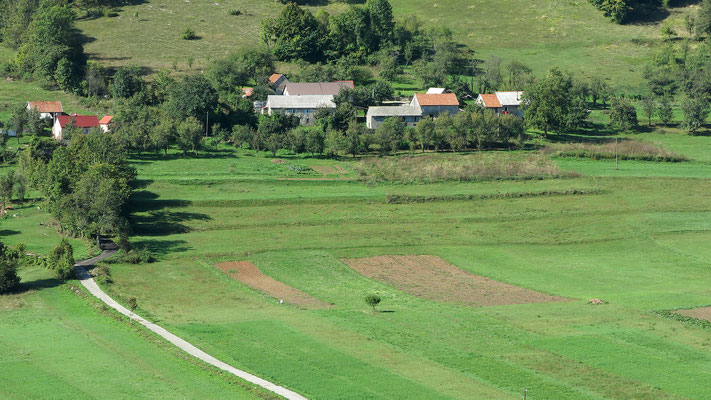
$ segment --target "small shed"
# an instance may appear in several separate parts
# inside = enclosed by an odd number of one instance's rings
[[[270,87],[274,90],[277,95],[283,95],[285,85],[289,82],[288,78],[283,74],[273,73],[269,79],[269,83]]]
[[[109,132],[110,128],[110,125],[113,118],[113,116],[107,115],[105,115],[105,116],[100,119],[102,120],[99,120],[99,125],[101,129],[105,132]]]

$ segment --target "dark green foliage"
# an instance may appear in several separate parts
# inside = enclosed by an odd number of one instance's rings
[[[709,110],[707,101],[700,98],[689,97],[682,101],[681,107],[683,112],[684,118],[682,124],[682,128],[686,130],[690,134],[695,135],[705,122]]]
[[[535,81],[529,85],[523,95],[522,104],[524,108],[524,117],[529,126],[543,131],[546,136],[549,130],[571,129],[578,128],[583,122],[587,115],[585,102],[582,98],[582,94],[574,90],[574,81],[572,77],[555,68],[549,71],[544,78]]]
[[[657,105],[654,97],[650,96],[644,96],[641,101],[641,105],[642,111],[648,121],[648,126],[651,126],[651,121],[652,117],[656,114],[657,109]]]
[[[20,278],[17,274],[18,261],[23,255],[21,251],[14,251],[8,248],[0,241],[0,294],[7,293],[16,289],[20,282]]]
[[[124,147],[116,135],[107,135],[102,132],[94,131],[86,135],[82,134],[76,135],[71,139],[69,146],[51,147],[44,148],[35,141],[25,150],[20,163],[21,170],[25,173],[30,184],[39,191],[46,200],[46,208],[58,221],[62,231],[79,236],[94,237],[98,234],[114,234],[125,224],[126,204],[131,192],[131,183],[135,177],[136,171],[124,162]]]
[[[673,111],[671,103],[671,99],[667,96],[663,96],[659,102],[659,106],[657,112],[658,116],[660,120],[664,126],[668,126],[668,124],[672,122],[673,118]]]
[[[15,170],[10,170],[4,175],[0,177],[0,214],[3,214],[3,212],[6,208],[7,204],[12,200],[13,189],[15,184]]]
[[[49,269],[54,271],[58,279],[65,280],[70,278],[73,272],[75,261],[73,255],[73,248],[65,238],[60,243],[52,249],[47,260],[47,265]]]
[[[188,151],[193,151],[196,156],[202,144],[203,128],[199,121],[193,117],[189,117],[177,125],[177,137],[176,141],[179,148],[183,151],[183,155],[186,156]]]
[[[380,296],[374,294],[370,294],[365,297],[365,301],[367,305],[371,306],[374,312],[376,307],[381,301],[382,300]]]
[[[612,101],[610,112],[610,124],[611,128],[621,131],[632,131],[638,129],[638,120],[635,107],[629,100],[622,98],[617,98]]]
[[[697,35],[707,34],[707,35],[711,34],[711,0],[702,0],[699,8],[697,16],[695,29]]]
[[[57,5],[47,0],[36,11],[31,22],[27,28],[27,32],[23,36],[22,45],[17,56],[18,65],[22,73],[50,84],[55,83],[66,89],[78,87],[82,79],[86,60],[79,32],[75,27],[74,23],[76,16],[69,5]]]
[[[218,95],[208,79],[201,75],[188,75],[181,81],[175,84],[170,88],[166,107],[171,116],[178,120],[183,120],[188,117],[193,117],[199,121],[204,121],[208,113],[214,112],[218,103]]]
[[[136,67],[119,67],[113,77],[111,85],[111,95],[115,98],[128,98],[143,90],[144,83],[140,77],[140,70]]]
[[[262,40],[271,47],[276,58],[280,60],[286,60],[303,59],[309,61],[316,61],[322,58],[325,30],[308,10],[303,9],[294,3],[288,3],[275,19],[266,19],[262,21]]]
[[[589,0],[594,6],[603,11],[604,15],[616,23],[621,24],[628,22],[636,17],[640,16],[646,12],[653,11],[662,6],[661,0]]]
[[[386,119],[383,123],[378,126],[374,133],[374,142],[379,145],[381,153],[395,152],[399,149],[404,137],[404,130],[405,126],[401,118],[391,117]]]
[[[105,263],[113,264],[117,263],[140,264],[151,263],[155,261],[155,258],[148,249],[144,248],[139,249],[132,249],[127,251],[123,251],[119,252],[110,258],[106,259]]]
[[[193,28],[189,27],[186,27],[183,31],[181,35],[181,37],[185,40],[192,40],[197,39],[197,35]]]

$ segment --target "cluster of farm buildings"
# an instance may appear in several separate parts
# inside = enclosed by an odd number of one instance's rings
[[[316,112],[323,108],[336,109],[334,98],[342,89],[354,89],[354,81],[343,81],[302,83],[290,82],[284,74],[273,74],[268,81],[276,94],[268,96],[265,102],[255,102],[255,107],[263,114],[281,113],[298,116],[302,125],[310,125],[314,123]],[[401,118],[406,125],[415,126],[422,118],[429,117],[435,118],[444,113],[455,116],[460,110],[460,103],[454,93],[448,93],[444,88],[431,88],[425,93],[416,93],[409,102],[392,102],[388,105],[369,107],[366,114],[366,124],[369,129],[375,129],[388,118]],[[108,133],[113,116],[107,115],[100,119],[95,115],[66,114],[60,101],[32,101],[27,103],[27,109],[36,109],[41,117],[53,120],[52,130],[53,138],[63,141],[63,132],[67,127],[72,126],[84,134],[95,127]],[[504,91],[490,94],[479,94],[476,100],[477,105],[493,111],[497,114],[511,114],[521,117],[523,112],[520,107],[523,91]],[[250,96],[251,88],[243,88],[245,96]]]
[[[316,111],[321,108],[337,108],[333,98],[343,89],[354,89],[353,81],[316,82],[312,83],[298,83],[290,82],[284,74],[273,74],[268,81],[276,94],[268,96],[266,103],[256,105],[264,115],[279,112],[298,116],[303,125],[313,124]],[[376,129],[385,119],[394,117],[401,118],[408,126],[415,126],[423,117],[436,117],[443,113],[454,115],[460,111],[460,103],[454,93],[448,93],[442,88],[431,88],[425,93],[416,93],[410,101],[383,106],[369,106],[366,116],[366,124],[369,129]],[[477,97],[476,104],[491,110],[498,114],[513,114],[522,117],[522,112],[520,108],[522,91],[508,91],[489,94],[481,94]]]
[[[41,119],[50,119],[53,121],[52,128],[52,134],[55,139],[63,141],[63,131],[68,127],[72,126],[77,129],[82,133],[88,133],[90,129],[95,128],[100,129],[105,132],[109,132],[111,122],[113,117],[109,115],[103,116],[100,120],[97,116],[91,115],[81,115],[74,113],[69,114],[65,113],[61,102],[57,101],[31,101],[27,103],[27,110],[33,109],[38,111]]]

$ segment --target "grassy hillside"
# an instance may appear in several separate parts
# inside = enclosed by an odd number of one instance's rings
[[[82,291],[52,279],[46,270],[22,270],[25,293],[0,296],[0,323],[3,332],[0,336],[0,367],[3,383],[0,387],[0,398],[106,398],[119,399],[142,398],[216,398],[227,397],[244,399],[259,398],[260,392],[252,392],[226,378],[217,378],[211,369],[185,359],[175,350],[158,339],[123,321],[115,320],[111,312],[103,310]]]
[[[707,137],[643,134],[637,138],[665,142],[670,150],[686,154],[692,161],[682,163],[622,162],[616,171],[613,161],[557,160],[564,167],[584,172],[584,178],[532,181],[446,182],[423,185],[365,184],[357,180],[356,162],[282,156],[286,163],[276,163],[267,155],[221,148],[194,160],[177,156],[135,160],[144,188],[135,195],[134,241],[158,254],[160,261],[149,265],[117,265],[112,268],[115,283],[109,290],[122,296],[133,296],[158,321],[232,363],[292,388],[311,398],[513,398],[527,387],[532,398],[703,398],[706,390],[697,384],[711,375],[711,352],[708,331],[653,314],[649,311],[709,304],[709,273],[703,245],[709,240],[711,210],[706,200],[711,184]],[[433,254],[466,271],[532,290],[573,299],[568,302],[472,307],[433,301],[355,272],[340,260],[390,254]],[[324,309],[302,310],[242,284],[215,267],[218,262],[247,259],[275,279],[334,306]],[[362,299],[371,292],[383,296],[382,313],[371,313]],[[429,202],[386,203],[386,195],[428,196]],[[339,173],[296,172],[289,165],[330,166]],[[601,298],[610,304],[587,305],[589,298]]]
[[[465,1],[459,0],[440,2],[429,0],[392,0],[395,16],[418,15],[427,27],[446,26],[454,32],[456,39],[470,46],[484,58],[495,55],[507,60],[516,59],[530,65],[539,73],[556,65],[586,75],[601,74],[617,86],[634,87],[641,81],[641,64],[652,49],[660,44],[660,21],[621,26],[611,23],[585,0],[568,1],[552,0]],[[110,65],[134,64],[157,69],[165,68],[183,71],[202,68],[209,59],[219,57],[236,48],[259,45],[259,24],[261,19],[275,15],[283,5],[275,1],[240,0],[214,1],[150,0],[136,5],[123,6],[118,17],[83,20],[78,24],[88,38],[86,50],[95,59]],[[682,18],[696,6],[673,9],[667,20],[681,36],[685,35]],[[192,41],[183,40],[180,35],[187,25],[195,29],[200,39]],[[331,13],[338,13],[344,4],[337,3],[324,6]],[[239,16],[228,15],[235,8],[247,13]],[[190,58],[193,62],[192,68],[187,65]]]

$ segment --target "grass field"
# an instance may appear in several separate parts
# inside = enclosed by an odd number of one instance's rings
[[[697,6],[673,8],[668,16],[660,16],[658,20],[620,26],[612,23],[586,1],[539,0],[477,1],[457,0],[442,2],[427,0],[392,0],[395,17],[418,15],[426,27],[439,27],[444,24],[453,31],[456,39],[470,46],[484,59],[494,55],[507,60],[519,60],[533,67],[536,73],[542,73],[554,65],[588,76],[599,74],[608,77],[616,88],[637,90],[641,81],[642,65],[651,50],[661,45],[660,25],[665,20],[683,37],[686,33],[682,19]],[[260,20],[277,14],[281,6],[278,2],[251,0],[228,0],[219,2],[170,0],[151,0],[121,7],[118,17],[81,20],[78,24],[88,39],[86,50],[92,58],[112,66],[131,64],[148,67],[154,71],[166,68],[183,72],[202,69],[210,58],[218,58],[237,48],[258,45]],[[180,35],[187,25],[196,30],[200,40],[184,41]],[[309,8],[314,12],[321,7],[334,14],[344,8],[343,3],[332,3],[322,6]],[[235,8],[247,13],[237,16],[228,14]],[[188,64],[188,59],[192,59],[192,68]]]
[[[154,336],[143,331],[135,325],[131,325],[105,310],[80,290],[52,279],[46,270],[22,270],[24,293],[0,296],[0,324],[2,331],[0,338],[0,351],[4,355],[0,360],[0,398],[110,398],[114,399],[159,398],[268,398],[262,393],[223,376],[218,377],[213,370],[186,358]]]
[[[170,329],[226,361],[313,398],[515,398],[527,387],[529,398],[704,398],[711,371],[711,341],[706,330],[650,312],[710,304],[707,242],[711,239],[711,164],[708,159],[709,138],[651,133],[636,135],[637,140],[663,141],[670,150],[686,155],[691,161],[676,163],[624,161],[616,171],[613,162],[562,158],[555,161],[564,169],[579,171],[584,177],[549,180],[407,184],[365,183],[356,178],[355,161],[300,158],[281,153],[286,164],[274,163],[270,155],[223,148],[197,159],[177,157],[134,160],[143,186],[134,198],[134,244],[151,249],[160,260],[148,265],[112,265],[113,284],[107,290],[122,298],[136,297],[141,310]],[[340,260],[384,255],[435,255],[463,271],[573,301],[479,307],[433,301],[356,272]],[[249,260],[266,275],[332,306],[304,310],[251,288],[217,268],[218,262]],[[340,167],[348,174],[294,173],[288,164]],[[369,292],[382,295],[381,312],[371,312],[363,299]],[[427,200],[387,202],[388,194]],[[588,305],[590,298],[600,298],[609,304]]]

